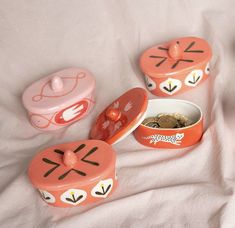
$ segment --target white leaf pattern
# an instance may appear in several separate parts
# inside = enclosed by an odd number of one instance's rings
[[[109,126],[110,123],[109,120],[107,120],[102,124],[102,128],[105,129]]]
[[[70,204],[75,206],[79,204],[85,200],[87,196],[87,194],[84,190],[78,189],[69,189],[60,196],[61,201],[63,201],[65,203]]]
[[[76,106],[72,106],[71,108],[65,110],[62,115],[64,120],[67,121],[68,121],[72,119],[78,115],[79,113],[84,107],[83,105],[74,105]]]
[[[126,112],[127,112],[131,109],[132,109],[133,106],[131,102],[129,102],[125,105],[124,110]]]
[[[185,83],[187,86],[194,87],[202,80],[203,76],[203,71],[201,70],[193,70],[193,71],[189,73],[185,79]]]
[[[112,178],[108,178],[110,179],[102,180],[92,189],[91,194],[94,197],[102,198],[106,198],[108,196],[112,189],[113,185],[113,180]]]
[[[115,132],[121,128],[122,124],[122,123],[123,122],[119,121],[115,124],[114,129]]]
[[[171,78],[166,79],[168,80],[163,81],[160,85],[160,90],[165,93],[169,95],[172,95],[181,89],[182,84],[180,80],[175,79]]]
[[[113,103],[113,107],[114,109],[118,109],[119,107],[119,101],[117,101]]]

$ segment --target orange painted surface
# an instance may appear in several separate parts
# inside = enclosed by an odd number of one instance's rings
[[[140,59],[140,67],[146,77],[146,85],[149,90],[155,95],[160,96],[169,96],[179,94],[191,89],[195,87],[200,84],[208,78],[209,72],[209,66],[208,64],[212,56],[212,51],[208,43],[204,40],[200,38],[194,37],[186,37],[182,38],[179,38],[163,44],[157,45],[145,51],[142,55]]]
[[[44,150],[37,154],[31,162],[28,171],[29,178],[34,186],[41,191],[42,197],[46,202],[54,206],[63,207],[75,206],[95,202],[101,198],[105,198],[114,191],[117,185],[117,182],[115,174],[115,169],[116,155],[111,146],[102,141],[96,140],[86,140],[56,145],[55,145]]]
[[[135,88],[128,91],[113,102],[99,115],[91,130],[90,135],[91,139],[97,139],[105,141],[110,144],[112,144],[116,142],[128,133],[131,134],[133,128],[137,127],[138,122],[145,113],[147,106],[147,94],[145,90],[141,88]]]
[[[168,129],[152,128],[142,125],[141,125],[134,131],[134,135],[137,141],[146,146],[156,148],[160,148],[173,149],[182,148],[194,145],[196,143],[201,139],[203,131],[203,122],[202,117],[198,122],[190,126],[184,128],[172,129]]]

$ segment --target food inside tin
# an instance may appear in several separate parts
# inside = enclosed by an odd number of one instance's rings
[[[142,123],[144,125],[153,128],[181,128],[189,126],[193,124],[192,120],[191,120],[187,117],[179,113],[161,113],[156,116],[146,118]]]

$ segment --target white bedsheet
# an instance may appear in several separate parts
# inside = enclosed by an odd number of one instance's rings
[[[0,0],[0,227],[24,227],[56,227],[111,228],[115,227],[134,228],[156,227],[235,228],[235,222],[235,116],[235,75],[233,51],[235,51],[233,44],[235,13],[235,1],[201,1],[113,0],[20,0],[14,1]],[[136,86],[145,87],[143,78],[138,66],[138,59],[141,52],[152,45],[177,37],[193,35],[205,38],[211,44],[214,53],[212,61],[210,79],[198,88],[176,97],[192,101],[202,107],[205,117],[205,131],[201,142],[196,146],[182,150],[156,150],[142,146],[131,135],[113,147],[117,153],[117,168],[119,180],[119,187],[111,197],[99,204],[69,209],[62,209],[46,206],[28,180],[26,172],[29,161],[39,150],[54,144],[87,138],[92,122],[97,114],[114,99],[129,89]],[[62,130],[51,133],[42,133],[31,127],[21,102],[21,96],[25,87],[34,81],[50,73],[71,66],[87,68],[95,75],[97,82],[97,102],[94,110],[87,118]],[[150,99],[155,97],[149,93]]]

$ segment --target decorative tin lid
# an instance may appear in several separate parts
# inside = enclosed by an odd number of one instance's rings
[[[97,139],[105,141],[110,144],[114,144],[121,140],[132,132],[141,124],[145,117],[145,113],[147,108],[147,93],[144,89],[140,88],[135,88],[128,91],[113,102],[99,115],[91,129],[90,136],[93,139]]]
[[[100,180],[105,177],[110,171],[115,170],[116,155],[112,147],[103,141],[95,140],[86,140],[82,141],[79,141],[63,144],[53,146],[42,151],[35,156],[31,162],[28,171],[29,178],[35,187],[41,189],[54,191],[81,186],[88,185]]]
[[[33,113],[42,114],[51,113],[60,110],[69,106],[73,104],[91,93],[95,86],[95,80],[91,74],[91,73],[86,70],[77,68],[69,68],[57,72],[43,78],[37,81],[32,84],[24,91],[23,98],[23,103],[26,109]]]
[[[194,37],[186,37],[182,38],[178,38],[164,44],[157,45],[145,51],[142,55],[140,59],[140,66],[145,75],[149,75],[150,76],[159,78],[179,73],[185,70],[189,70],[196,67],[196,66],[209,61],[212,55],[211,49],[208,43],[204,40],[200,38]]]

